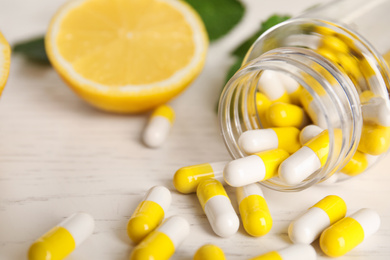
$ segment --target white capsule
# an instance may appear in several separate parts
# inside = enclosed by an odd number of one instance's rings
[[[386,103],[386,100],[381,97],[372,97],[369,101],[369,103],[363,105],[362,107],[362,111],[363,119],[366,123],[378,125],[388,127],[390,126],[390,109]]]
[[[282,149],[275,149],[257,153],[256,154],[234,160],[227,164],[225,168],[223,173],[225,182],[231,186],[235,187],[239,187],[247,185],[253,183],[269,179],[275,177],[277,174],[277,170],[281,162],[289,156],[287,152]]]
[[[189,235],[190,229],[189,223],[183,218],[178,216],[173,216],[168,218],[155,230],[151,233],[137,245],[131,253],[130,260],[151,259],[156,259],[167,260],[173,255],[176,250],[184,240]]]
[[[283,162],[281,164],[279,168],[279,177],[283,180],[290,185],[294,185],[298,184],[309,176],[317,170],[321,168],[321,162],[316,153],[307,146],[303,146],[303,147],[289,157]]]
[[[90,236],[93,232],[95,225],[94,220],[88,213],[75,213],[56,226],[45,234],[35,242],[31,246],[28,253],[29,260],[40,260],[63,259]]]
[[[278,138],[276,132],[269,128],[268,129],[264,129],[250,130],[245,132],[240,135],[238,142],[239,146],[248,154],[252,154],[258,152],[278,148]]]
[[[316,136],[320,134],[323,130],[322,128],[316,125],[308,125],[302,129],[299,136],[300,141],[301,145],[303,145]]]
[[[164,143],[168,136],[174,122],[175,116],[175,112],[170,106],[166,105],[162,105],[157,108],[152,114],[146,127],[143,134],[143,140],[146,145],[152,148],[155,148],[160,146]]]
[[[290,223],[288,230],[288,234],[290,238],[293,243],[307,244],[311,244],[315,239],[317,239],[323,230],[344,217],[346,213],[347,209],[346,205],[342,198],[335,195],[329,195],[318,202],[310,208],[302,215]]]
[[[252,258],[249,260],[303,260],[313,260],[317,259],[316,251],[314,249],[311,245],[299,244],[295,244],[283,249],[275,251],[272,251],[263,255]]]
[[[197,196],[202,207],[214,232],[218,235],[222,237],[228,237],[236,233],[239,227],[239,220],[237,215],[221,183],[214,179],[206,179],[199,184],[197,190]]]
[[[284,87],[282,82],[279,80],[277,72],[270,70],[265,70],[261,75],[258,86],[260,91],[272,101],[288,101],[289,99],[288,95]]]

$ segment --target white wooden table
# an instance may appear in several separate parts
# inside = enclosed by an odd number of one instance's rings
[[[228,54],[244,38],[257,29],[258,24],[272,13],[295,14],[319,1],[287,1],[278,0],[268,1],[246,0],[247,14],[241,23],[227,36],[211,45],[206,65],[201,75],[190,88],[172,103],[177,112],[177,122],[166,144],[159,149],[147,149],[139,140],[148,115],[127,116],[105,113],[92,108],[77,97],[60,79],[53,69],[29,63],[17,56],[13,56],[10,78],[0,104],[0,260],[25,259],[30,244],[38,237],[70,214],[80,211],[90,212],[96,220],[96,229],[92,236],[66,259],[81,260],[127,260],[133,246],[126,234],[126,223],[146,191],[153,185],[166,185],[173,193],[173,203],[167,216],[178,214],[186,218],[191,224],[191,234],[177,251],[172,259],[191,259],[196,250],[205,243],[212,243],[222,247],[228,259],[246,259],[273,250],[280,249],[290,244],[287,234],[287,226],[291,220],[323,197],[330,194],[340,195],[347,202],[349,214],[363,207],[369,207],[378,211],[382,219],[381,229],[375,235],[342,258],[346,260],[390,259],[390,191],[389,156],[365,174],[345,183],[330,187],[317,186],[298,193],[284,193],[264,190],[275,224],[270,233],[263,237],[255,238],[248,236],[241,226],[239,232],[231,238],[220,238],[213,233],[195,195],[182,195],[175,191],[172,182],[173,175],[179,167],[196,164],[230,159],[219,132],[215,105],[226,72],[232,61]],[[52,14],[65,0],[42,0],[38,1],[16,0],[0,0],[0,28],[11,43],[44,33]],[[314,242],[320,259],[327,259]],[[228,188],[228,192],[235,203],[234,189]]]

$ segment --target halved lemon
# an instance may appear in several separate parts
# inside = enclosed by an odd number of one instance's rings
[[[53,66],[60,75],[77,94],[89,103],[103,110],[124,113],[135,113],[144,111],[165,103],[185,89],[196,77],[202,70],[205,60],[208,43],[207,33],[200,17],[188,4],[179,0],[74,0],[69,2],[59,10],[52,20],[46,35],[45,43],[48,56]]]
[[[0,97],[6,84],[9,75],[10,65],[11,48],[7,41],[1,32],[0,33]]]

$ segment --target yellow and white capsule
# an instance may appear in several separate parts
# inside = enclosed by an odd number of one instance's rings
[[[379,156],[375,156],[367,154],[362,153],[358,151],[357,150],[351,159],[350,159],[346,165],[339,171],[350,176],[355,176],[360,174],[363,172],[378,159]]]
[[[236,188],[236,194],[241,218],[244,228],[248,234],[256,237],[265,235],[270,231],[272,227],[273,221],[262,191],[259,183],[256,183]]]
[[[153,231],[148,235],[135,247],[130,256],[130,260],[141,260],[148,259],[163,260],[167,260],[173,255],[175,251],[189,234],[190,230],[190,226],[188,222],[183,218],[178,216],[173,216],[166,219],[157,229]]]
[[[160,146],[164,143],[168,136],[174,122],[175,118],[175,113],[171,106],[166,105],[162,105],[155,109],[151,116],[147,125],[143,133],[143,140],[146,145],[152,148],[155,148]]]
[[[301,128],[307,125],[310,121],[304,110],[300,107],[296,105],[285,103],[280,102],[276,102],[269,107],[267,111],[267,120],[272,126],[281,127],[294,127]]]
[[[298,184],[320,168],[324,165],[327,159],[329,151],[329,137],[328,130],[325,130],[317,136],[308,142],[301,148],[296,152],[282,162],[279,168],[279,177],[283,180],[290,185],[294,185]],[[336,139],[339,139],[336,130],[335,135]],[[335,144],[336,143],[342,140],[336,140]]]
[[[300,101],[302,105],[302,106],[314,124],[324,129],[327,128],[327,124],[326,119],[324,114],[321,110],[319,106],[314,100],[314,99],[311,95],[306,89],[302,89],[300,92]]]
[[[367,209],[361,209],[349,217],[344,218],[325,230],[321,235],[320,240],[320,247],[325,254],[331,257],[336,257],[343,256],[377,231],[380,226],[380,217],[374,210],[365,208]]]
[[[216,179],[221,182],[224,182],[223,177],[223,170],[226,165],[228,161],[224,162],[215,162],[183,167],[176,171],[173,179],[173,183],[175,187],[178,191],[182,193],[187,194],[195,192],[198,186],[201,181],[207,179],[212,178]]]
[[[299,136],[299,140],[301,145],[304,145],[309,141],[318,135],[323,131],[323,129],[316,125],[308,125],[302,129]]]
[[[224,253],[222,249],[217,246],[211,244],[207,244],[205,245],[204,245],[197,250],[194,256],[193,260],[224,260],[226,259]]]
[[[271,70],[265,70],[261,75],[258,83],[258,87],[261,92],[272,102],[290,102],[290,99],[288,94],[284,87],[283,83],[279,80],[278,75],[281,74]]]
[[[255,98],[257,112],[260,119],[261,123],[263,127],[269,127],[269,123],[267,122],[266,113],[268,109],[272,103],[263,93],[257,92]]]
[[[259,129],[246,131],[240,135],[238,142],[240,148],[244,150],[248,154],[253,154],[259,152],[273,149],[280,148],[286,151],[291,154],[298,150],[301,146],[299,140],[300,130],[294,127],[274,127],[276,128]]]
[[[206,179],[201,182],[198,186],[197,191],[197,196],[202,207],[205,213],[214,232],[218,235],[222,237],[228,237],[236,233],[239,227],[239,220],[237,215],[228,197],[224,188],[220,182],[214,179]]]
[[[68,256],[71,252],[88,238],[93,232],[95,225],[94,220],[88,213],[75,213],[67,218],[49,231],[32,244],[29,250],[28,255],[29,260],[61,260]]]
[[[298,218],[290,223],[288,230],[288,234],[290,238],[293,243],[306,244],[310,244],[319,237],[322,231],[339,220],[345,217],[347,209],[346,205],[343,199],[335,195],[329,195],[318,202],[310,208],[302,215]]]
[[[234,187],[239,187],[244,186],[249,184],[266,180],[276,176],[278,172],[278,168],[281,163],[289,156],[289,153],[282,149],[275,149],[257,153],[252,155],[234,160],[227,164],[223,172],[223,175],[226,183]]]
[[[375,125],[363,124],[362,132],[360,141],[357,149],[361,152],[372,155],[379,155],[385,152],[389,149],[390,145],[390,127],[386,127]]]
[[[288,76],[283,73],[276,72],[278,78],[282,83],[290,98],[292,104],[299,105],[300,103],[300,98],[299,98],[302,87],[297,81],[292,78]]]
[[[171,203],[171,193],[166,187],[162,186],[153,186],[147,193],[142,201],[137,207],[127,224],[127,232],[129,237],[133,242],[138,243],[143,239],[151,232],[161,223],[165,216]]]
[[[296,260],[300,259],[305,260],[313,260],[317,259],[316,253],[314,249],[311,245],[299,244],[295,244],[283,249],[276,251],[272,251],[267,253],[250,259],[251,260]]]

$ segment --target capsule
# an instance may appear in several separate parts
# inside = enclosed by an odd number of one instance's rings
[[[29,250],[28,255],[29,260],[61,260],[68,256],[71,252],[88,238],[93,232],[95,225],[94,220],[88,213],[75,213],[67,218],[49,231],[32,244]]]
[[[342,168],[340,172],[350,176],[355,176],[360,174],[363,172],[377,160],[379,156],[375,156],[367,154],[362,153],[358,151],[357,150],[351,159],[350,159],[346,165]]]
[[[176,171],[173,179],[173,183],[176,189],[180,192],[186,194],[192,193],[196,192],[196,190],[200,182],[205,179],[212,178],[216,179],[221,182],[224,182],[223,177],[223,170],[226,165],[228,161],[222,162],[215,162],[183,167]]]
[[[324,165],[327,159],[329,151],[329,137],[328,130],[325,130],[319,134],[319,135],[308,142],[300,149],[285,160],[281,164],[279,168],[279,177],[287,183],[287,184],[292,185],[298,184]],[[341,143],[340,136],[340,131],[334,131],[336,140],[334,142],[336,145]]]
[[[280,127],[294,127],[301,128],[307,125],[310,121],[305,112],[301,107],[294,105],[280,102],[276,102],[271,105],[267,111],[267,119],[269,123],[273,126]]]
[[[298,150],[301,146],[299,140],[299,136],[300,132],[297,128],[293,127],[277,127],[275,128],[259,129],[253,130],[249,130],[241,134],[238,141],[239,146],[248,154],[252,154],[263,151],[279,148],[284,150],[289,153],[293,153]]]
[[[302,87],[297,81],[292,78],[288,76],[283,73],[276,72],[277,74],[278,79],[281,81],[284,87],[288,94],[292,104],[299,105],[300,103],[300,98],[299,98]]]
[[[324,114],[321,110],[319,106],[314,100],[310,93],[306,90],[302,89],[300,93],[300,101],[306,113],[310,118],[313,123],[324,129],[327,128],[327,122]]]
[[[336,257],[343,256],[377,231],[380,226],[380,217],[374,210],[365,208],[366,209],[361,209],[349,217],[344,218],[325,230],[321,235],[320,240],[320,247],[325,254],[331,257]]]
[[[171,203],[171,193],[166,187],[162,186],[154,186],[148,191],[143,200],[137,207],[127,224],[127,232],[129,237],[133,242],[138,243],[143,239],[159,225],[162,221]]]
[[[282,149],[274,149],[266,151],[257,153],[253,155],[234,160],[227,164],[223,172],[223,175],[226,183],[234,187],[239,187],[247,185],[253,183],[266,180],[276,176],[278,172],[278,167],[290,154]]]
[[[263,93],[257,92],[255,98],[257,112],[260,119],[261,123],[263,127],[268,127],[270,126],[268,122],[267,123],[266,113],[268,109],[272,103]]]
[[[290,99],[288,94],[284,87],[282,82],[279,80],[278,75],[279,74],[274,71],[270,70],[266,70],[261,74],[258,84],[259,82],[258,87],[261,92],[272,102],[284,102],[289,103]]]
[[[147,146],[152,148],[156,148],[160,146],[164,143],[168,136],[174,122],[175,118],[175,113],[171,106],[166,105],[162,105],[155,109],[151,116],[147,125],[143,133],[143,141]]]
[[[198,249],[195,254],[193,260],[224,260],[226,259],[224,253],[222,249],[217,246],[210,244],[206,244]]]
[[[240,187],[238,187],[236,191],[237,200],[239,205],[239,209],[241,218],[244,228],[248,234],[256,237],[265,235],[270,231],[272,227],[273,221],[266,202],[262,191],[259,184],[255,183]]]
[[[363,104],[362,109],[362,113],[363,119],[366,124],[377,125],[385,127],[390,127],[390,108],[385,99],[381,97],[376,96],[370,91],[365,91],[359,96]]]
[[[299,140],[301,145],[304,145],[309,141],[320,134],[323,130],[323,129],[316,125],[308,125],[302,129],[299,136]]]
[[[175,251],[189,234],[190,230],[190,226],[188,222],[183,218],[178,216],[173,216],[166,219],[157,229],[153,231],[149,234],[135,247],[130,256],[130,260],[139,260],[150,259],[167,260],[173,255]]]
[[[318,202],[313,206],[307,210],[304,214],[295,220],[290,223],[288,230],[288,234],[290,238],[293,243],[310,244],[319,237],[322,231],[339,220],[345,217],[347,209],[346,205],[342,198],[335,195],[329,195]]]
[[[311,245],[299,244],[295,244],[283,249],[276,251],[272,251],[267,253],[250,259],[251,260],[295,260],[299,259],[306,260],[314,260],[317,258],[316,253],[314,249]]]
[[[227,195],[225,190],[220,182],[214,179],[206,179],[201,182],[198,186],[197,191],[197,196],[202,207],[205,213],[214,232],[218,235],[222,237],[227,237],[232,235],[236,233],[239,227],[239,220],[237,215],[232,205],[230,200]]]
[[[389,149],[390,143],[390,127],[386,127],[374,125],[363,124],[362,132],[360,141],[357,149],[361,152],[372,155],[379,155],[385,152]]]

